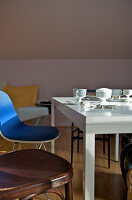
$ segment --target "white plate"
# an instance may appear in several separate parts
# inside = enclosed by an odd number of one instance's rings
[[[110,99],[112,98],[108,99],[105,101],[112,102],[124,102],[126,100],[122,99]]]
[[[79,103],[78,101],[67,100],[66,104],[71,105],[75,105]]]
[[[81,100],[84,101],[94,101],[101,102],[103,100],[95,96],[88,96],[86,97],[85,97]]]

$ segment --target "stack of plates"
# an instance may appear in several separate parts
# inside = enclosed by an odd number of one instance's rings
[[[97,89],[96,92],[96,97],[103,99],[106,99],[111,98],[112,92],[112,90],[108,88],[99,88],[101,89]]]

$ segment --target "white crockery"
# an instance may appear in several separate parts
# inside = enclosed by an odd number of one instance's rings
[[[77,88],[73,88],[73,97],[75,97],[75,99],[78,95],[77,96],[77,91],[78,89]]]
[[[77,92],[78,97],[86,97],[87,89],[78,89]]]
[[[132,89],[124,89],[123,92],[124,95],[128,95],[128,96],[132,95]]]
[[[78,98],[76,97],[81,98],[86,97],[87,89],[83,89],[73,88],[73,97],[75,97]]]
[[[112,90],[108,88],[99,88],[101,89],[97,89],[96,92],[96,97],[100,98],[105,99],[111,98],[112,92]]]
[[[112,89],[112,96],[115,98],[117,98],[122,95],[122,89]]]
[[[81,99],[85,97],[86,97],[87,89],[77,89],[76,92],[76,97],[79,103],[80,101],[81,103]]]

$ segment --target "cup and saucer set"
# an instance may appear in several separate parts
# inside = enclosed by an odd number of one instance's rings
[[[67,100],[68,104],[74,105],[76,104],[80,104],[81,108],[82,108],[87,111],[88,110],[94,108],[111,108],[109,109],[115,108],[116,102],[118,103],[122,102],[126,102],[128,103],[132,102],[132,91],[131,89],[127,89],[121,90],[123,89],[117,89],[101,88],[97,89],[95,94],[96,95],[92,96],[88,93],[87,94],[87,89],[75,88],[73,88],[73,99],[71,100]]]
[[[87,93],[87,89],[73,88],[73,95],[72,99],[68,99],[67,102],[69,105],[73,105],[78,104],[81,102],[82,98],[86,97]]]

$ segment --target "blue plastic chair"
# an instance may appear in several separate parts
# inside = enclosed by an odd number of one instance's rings
[[[46,142],[50,142],[53,140],[57,139],[58,135],[59,137],[59,132],[57,128],[49,126],[33,126],[27,125],[20,121],[10,98],[5,92],[1,91],[0,92],[0,124],[1,136],[7,140],[12,142],[19,143],[34,143],[38,144],[38,143],[42,144]]]

